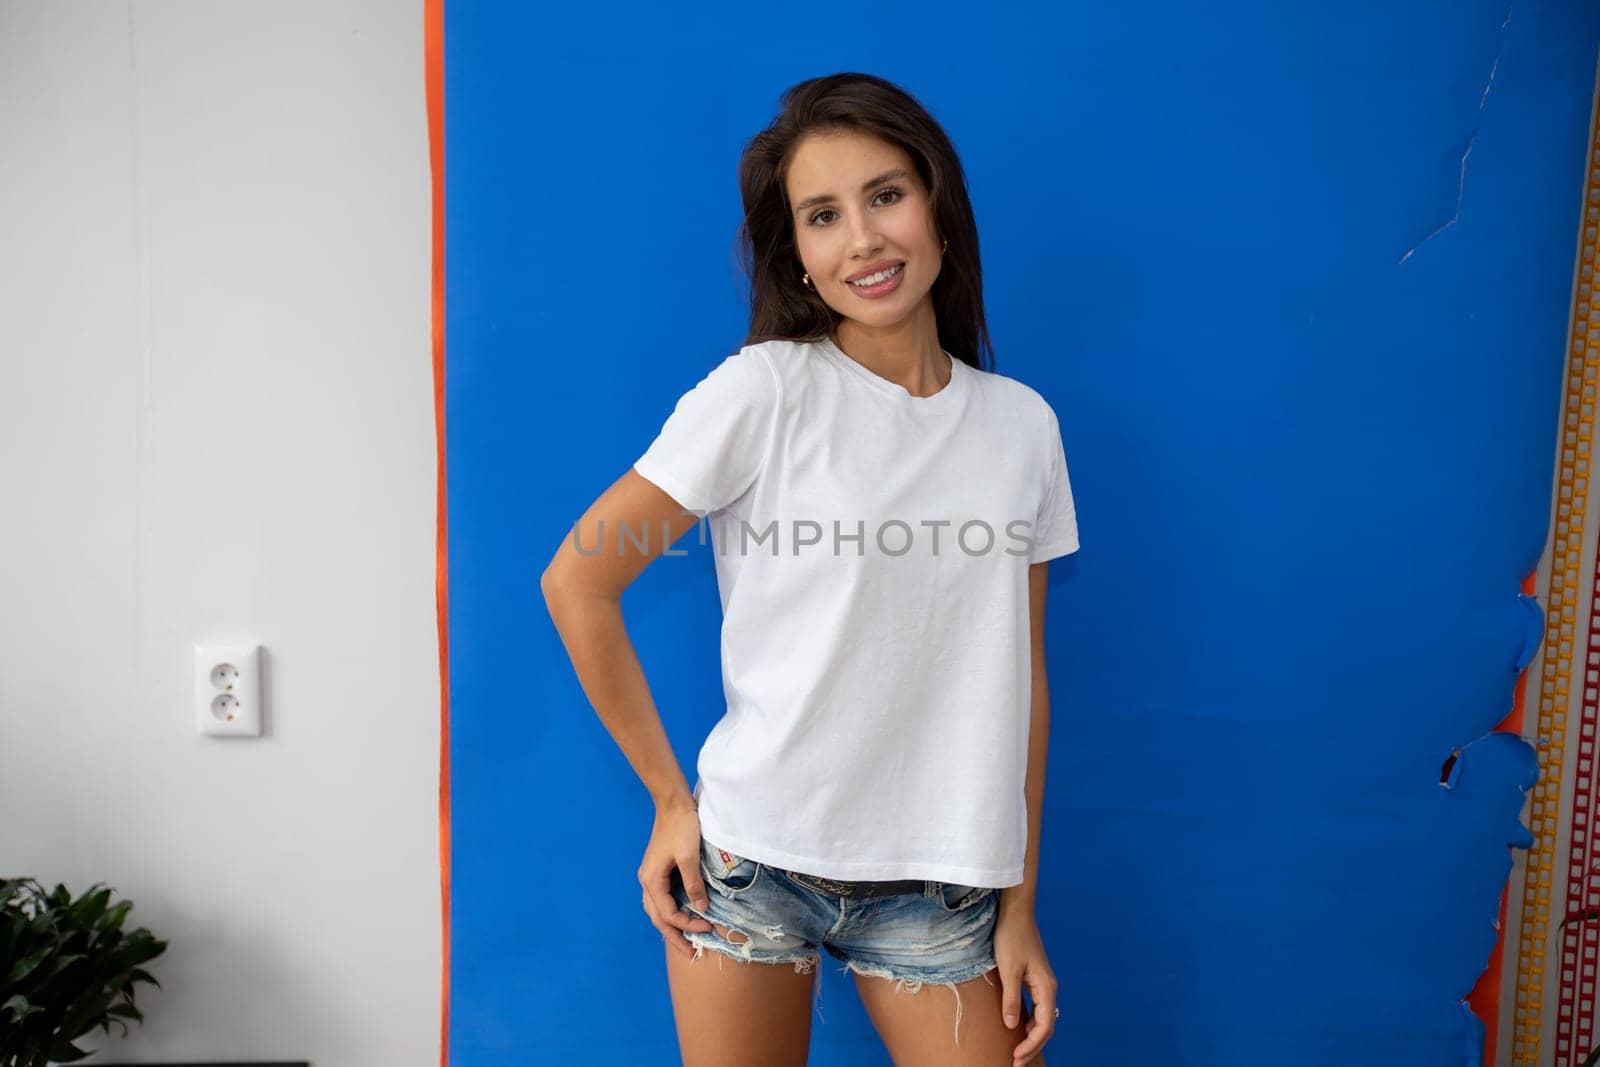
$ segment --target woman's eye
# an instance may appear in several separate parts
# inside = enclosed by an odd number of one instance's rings
[[[874,197],[874,201],[887,194],[892,194],[897,200],[904,195],[899,189],[892,187],[887,187],[882,190]],[[810,220],[810,225],[818,225],[822,216],[836,214],[832,209],[823,209],[812,216]],[[889,203],[896,202],[892,199]]]

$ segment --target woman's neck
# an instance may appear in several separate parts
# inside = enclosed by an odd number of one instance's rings
[[[876,374],[899,385],[915,397],[926,397],[937,393],[948,384],[953,373],[952,359],[942,352],[930,312],[925,323],[914,316],[886,330],[870,330],[848,319],[837,325],[833,339],[836,346],[848,356]]]

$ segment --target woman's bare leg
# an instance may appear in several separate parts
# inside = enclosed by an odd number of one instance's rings
[[[1025,1025],[1007,1030],[1002,1019],[1002,986],[997,968],[961,984],[923,984],[914,992],[894,980],[855,972],[853,976],[865,1008],[896,1067],[992,1067],[1011,1064],[1011,1051],[1026,1038]],[[1030,1067],[1045,1067],[1043,1052],[1030,1062]],[[957,1045],[957,992],[960,1006],[959,1041]]]
[[[684,1067],[745,1067],[751,1063],[781,1067],[805,1067],[809,1049],[814,982],[818,979],[813,966],[802,973],[793,963],[766,963],[737,960],[709,948],[693,959],[669,947],[666,951],[669,984]],[[744,934],[713,923],[718,934],[736,943]]]

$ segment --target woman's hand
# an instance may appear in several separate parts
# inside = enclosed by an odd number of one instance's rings
[[[1026,1037],[1013,1051],[1013,1067],[1021,1067],[1035,1058],[1054,1031],[1058,982],[1049,965],[1035,917],[1031,911],[1002,912],[995,923],[994,950],[1003,985],[1002,1011],[1007,1028],[1015,1026],[1022,1010],[1022,987],[1026,985],[1034,1005],[1033,1016],[1026,1021]]]
[[[651,836],[638,872],[643,891],[643,906],[652,923],[661,933],[670,948],[692,957],[695,949],[683,935],[683,931],[711,932],[713,926],[705,920],[680,910],[671,890],[671,877],[675,870],[679,872],[687,894],[694,906],[703,911],[710,905],[700,871],[701,835],[696,805],[691,800],[658,807]]]

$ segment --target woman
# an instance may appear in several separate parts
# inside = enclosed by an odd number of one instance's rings
[[[685,1064],[804,1064],[820,949],[844,961],[890,1054],[899,1065],[1037,1063],[1056,1022],[1056,986],[1035,919],[1035,892],[1049,713],[1042,638],[1048,560],[1078,548],[1075,514],[1056,415],[1036,390],[982,367],[987,341],[976,230],[960,163],[944,131],[909,94],[875,76],[843,74],[803,81],[783,94],[781,114],[748,144],[740,162],[745,267],[753,287],[747,342],[684,394],[639,462],[593,503],[545,571],[541,588],[586,694],[656,802],[655,825],[638,872],[646,914],[666,939],[668,976]],[[674,758],[620,616],[621,593],[650,561],[701,520],[712,542],[723,609],[722,663],[728,710],[704,742],[692,791]],[[1022,1020],[1024,987],[1034,1010]]]

